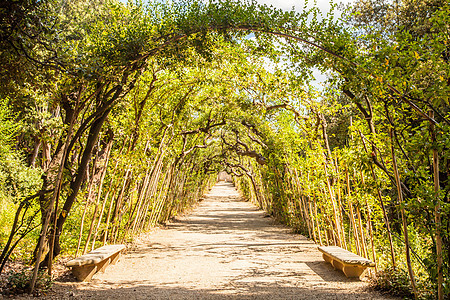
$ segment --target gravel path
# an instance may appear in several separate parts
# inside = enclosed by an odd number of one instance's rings
[[[274,224],[272,220],[250,203],[242,201],[236,189],[229,183],[218,183],[199,205],[186,216],[179,218],[163,229],[159,229],[140,240],[117,265],[109,266],[104,274],[96,274],[90,283],[58,283],[55,294],[47,296],[52,298],[69,299],[242,299],[391,299],[370,290],[366,282],[348,279],[323,261],[316,245],[301,235],[294,235],[285,227]]]

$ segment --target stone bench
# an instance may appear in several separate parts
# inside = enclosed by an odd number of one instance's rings
[[[74,275],[79,281],[83,281],[87,282],[91,280],[93,275],[98,272],[103,272],[109,264],[115,264],[119,260],[121,253],[125,248],[125,245],[106,245],[74,259],[68,262],[67,262],[66,266],[71,268]]]
[[[348,277],[356,277],[360,278],[363,273],[367,267],[374,267],[375,263],[367,259],[348,251],[337,246],[322,246],[317,249],[322,252],[323,258],[326,262],[328,262],[336,269],[340,270]]]

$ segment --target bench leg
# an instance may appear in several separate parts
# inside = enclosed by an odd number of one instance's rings
[[[97,266],[95,265],[88,265],[86,266],[76,266],[72,267],[72,272],[76,278],[80,281],[85,282],[89,282],[92,278],[92,277],[97,271]]]
[[[329,263],[332,264],[332,258],[330,257],[324,253],[322,255],[324,260]]]
[[[365,271],[366,267],[362,266],[344,266],[342,270],[347,277],[356,277],[360,278],[364,271]]]
[[[332,260],[332,264],[334,268],[335,269],[343,271],[344,265],[340,262],[336,260]]]
[[[120,258],[121,254],[121,252],[118,252],[112,256],[111,256],[110,260],[111,258],[111,264],[114,265],[117,263]]]
[[[96,265],[97,266],[97,270],[99,270],[96,272],[100,272],[104,273],[106,268],[110,263],[111,262],[111,258],[109,258],[105,260]]]

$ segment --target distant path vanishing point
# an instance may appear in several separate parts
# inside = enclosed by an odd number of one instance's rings
[[[324,262],[316,244],[301,235],[291,233],[290,229],[273,223],[273,219],[250,203],[243,201],[233,184],[220,182],[214,187],[200,204],[187,215],[178,218],[163,229],[159,229],[141,239],[137,243],[117,265],[109,266],[105,273],[95,275],[91,283],[57,283],[56,293],[47,297],[66,299],[266,299],[394,299],[370,290],[366,282],[346,278],[343,274]]]

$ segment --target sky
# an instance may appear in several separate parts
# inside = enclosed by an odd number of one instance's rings
[[[257,0],[257,2],[263,4],[272,5],[277,8],[285,10],[292,10],[293,6],[296,11],[301,11],[305,4],[305,0]],[[307,0],[308,4],[308,8],[316,6],[322,11],[322,15],[326,17],[326,13],[330,10],[330,0]],[[321,90],[323,85],[320,83],[326,80],[326,75],[322,74],[318,69],[313,69],[313,74],[316,79],[312,84],[318,89]],[[334,3],[339,4],[346,4],[354,2],[354,0],[333,0]],[[266,67],[269,71],[273,70],[274,66],[266,61]]]
[[[291,10],[293,6],[297,11],[301,10],[304,6],[305,2],[305,0],[257,0],[258,3],[272,5],[275,7],[280,8],[284,10]],[[327,13],[329,11],[330,7],[330,0],[309,0],[308,3],[308,7],[313,7],[315,2],[316,2],[317,6],[320,8],[323,13]],[[334,0],[334,2],[338,4],[343,3],[345,4],[353,2],[352,0]]]

